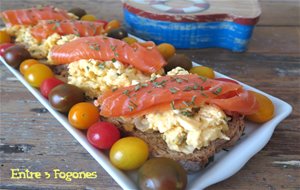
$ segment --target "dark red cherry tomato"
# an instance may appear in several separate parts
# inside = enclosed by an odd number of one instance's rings
[[[0,47],[0,56],[4,56],[4,54],[5,50],[12,46],[16,45],[15,44],[9,43],[3,43],[5,44],[1,44]]]

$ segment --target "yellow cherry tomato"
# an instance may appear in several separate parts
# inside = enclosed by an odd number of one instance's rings
[[[174,46],[168,43],[164,43],[160,44],[157,46],[158,50],[165,59],[166,60],[167,60],[175,54],[175,50],[176,51]]]
[[[255,96],[258,102],[259,106],[259,108],[257,112],[253,114],[249,115],[246,116],[247,119],[254,122],[259,123],[263,123],[273,118],[275,110],[275,107],[271,100],[267,97],[259,93],[252,91],[248,91],[251,93]]]
[[[192,68],[191,68],[189,72],[195,74],[199,74],[197,75],[213,79],[215,76],[213,69],[209,68],[210,67],[201,66],[197,66]]]
[[[126,137],[119,140],[115,143],[113,145],[110,151],[109,156],[111,161],[113,165],[120,169],[125,170],[131,170],[139,168],[147,159],[149,155],[149,150],[148,146],[142,139],[135,137]]]
[[[115,20],[112,20],[109,22],[108,23],[105,27],[105,31],[108,32],[113,29],[115,29],[120,28],[121,24],[120,21],[113,19]]]
[[[5,31],[0,31],[0,44],[5,43],[10,43],[11,41],[11,36]]]
[[[87,15],[82,16],[80,20],[85,21],[95,21],[98,19],[93,15],[89,14],[85,14]]]
[[[82,102],[74,105],[70,110],[68,115],[68,119],[71,125],[76,128],[79,129],[88,129],[92,124],[96,123],[99,119],[99,112],[96,106],[95,107],[92,103],[86,102]]]
[[[23,61],[20,65],[19,69],[22,74],[24,75],[26,71],[27,69],[28,71],[28,68],[35,64],[41,64],[40,62],[34,59],[28,59],[24,61]]]
[[[136,42],[139,42],[134,38],[130,37],[126,37],[122,39],[124,41],[130,45]]]
[[[29,82],[30,85],[34,87],[38,87],[38,89],[44,80],[49,78],[54,77],[54,74],[51,69],[47,66],[43,64],[34,64],[25,71],[25,76],[24,74],[25,79]]]

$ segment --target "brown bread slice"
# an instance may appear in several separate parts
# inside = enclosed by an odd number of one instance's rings
[[[121,130],[126,133],[126,135],[139,137],[149,144],[150,152],[151,157],[165,157],[170,158],[177,161],[184,167],[186,171],[190,172],[194,172],[199,170],[205,166],[209,161],[212,156],[217,152],[225,148],[232,146],[239,139],[243,132],[244,128],[244,121],[243,116],[236,114],[230,117],[232,118],[228,123],[229,127],[229,131],[223,132],[231,139],[227,141],[226,140],[220,139],[214,141],[208,146],[199,150],[195,150],[192,154],[187,154],[174,151],[170,150],[165,142],[162,138],[160,132],[144,132],[137,130],[129,131],[125,131],[122,127]]]

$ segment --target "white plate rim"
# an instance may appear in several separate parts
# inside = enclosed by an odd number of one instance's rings
[[[292,111],[291,105],[277,98],[238,81],[242,85],[247,89],[262,93],[271,99],[275,105],[276,109],[276,113],[273,119],[263,124],[244,140],[230,150],[230,153],[225,155],[221,160],[216,163],[214,163],[205,169],[203,173],[195,179],[189,183],[187,189],[202,189],[228,178],[237,172],[246,164],[248,160],[261,150],[268,142],[272,135],[277,125],[289,115]],[[91,145],[87,140],[84,134],[70,125],[67,118],[62,114],[54,110],[49,103],[48,100],[43,97],[36,88],[32,87],[16,69],[8,65],[4,59],[0,56],[1,61],[9,70],[35,97],[69,132],[92,156],[110,175],[123,189],[137,189],[136,184],[123,172],[113,166],[110,162],[106,155]],[[217,72],[215,72],[217,77],[232,78]],[[245,153],[243,157],[235,157],[236,154],[241,152]],[[257,143],[251,143],[254,139],[258,138],[262,140]],[[245,146],[247,145],[248,151],[244,151]],[[201,65],[194,62],[193,65]],[[225,172],[219,172],[221,171],[227,171]]]

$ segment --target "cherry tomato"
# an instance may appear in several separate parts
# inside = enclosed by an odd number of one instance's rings
[[[44,80],[48,78],[50,78],[54,76],[54,74],[51,69],[47,66],[43,64],[34,64],[25,71],[25,75],[24,76],[27,81],[30,85],[34,87],[38,87],[39,88]]]
[[[175,50],[176,51],[174,46],[168,43],[164,43],[160,44],[157,46],[158,50],[165,59],[166,60],[167,60],[175,54]]]
[[[68,11],[68,12],[73,14],[79,18],[79,19],[85,15],[87,14],[85,10],[78,7],[74,8],[73,8]]]
[[[136,42],[139,42],[134,38],[130,37],[126,37],[122,39],[124,41],[130,45]]]
[[[186,172],[182,166],[175,161],[171,159],[167,158],[154,158],[145,162],[138,172],[138,183],[139,189],[144,190],[184,190],[187,184],[187,176]]]
[[[12,46],[16,45],[15,44],[9,43],[4,43],[0,45],[0,56],[4,56],[4,54],[5,50]]]
[[[76,86],[69,84],[60,84],[52,89],[49,94],[48,96],[49,102],[54,109],[63,113],[67,113],[73,105],[74,105],[80,102],[84,102],[85,98],[84,93],[84,91]]]
[[[100,149],[109,149],[114,143],[120,139],[120,133],[116,126],[111,123],[107,122],[97,122],[88,128],[87,134],[87,138],[90,143],[94,146]]]
[[[181,67],[185,69],[186,70],[190,70],[192,67],[192,62],[186,55],[182,54],[176,54],[174,55],[168,59],[167,65],[164,68],[166,72],[167,72],[177,67]]]
[[[64,82],[54,77],[46,79],[42,82],[42,83],[40,87],[40,91],[43,96],[48,99],[48,96],[51,90],[55,87],[61,84],[64,84]]]
[[[213,69],[209,68],[210,67],[201,66],[197,66],[192,68],[191,68],[189,72],[195,74],[199,74],[197,75],[213,79],[215,76]]]
[[[109,154],[112,164],[118,168],[124,170],[131,170],[136,169],[142,165],[147,159],[149,155],[149,150],[148,146],[142,139],[135,137],[126,137],[117,141],[112,147]]]
[[[107,36],[113,38],[122,40],[120,39],[122,39],[128,36],[128,35],[127,31],[123,28],[116,28],[118,29],[113,29],[109,30],[109,33],[108,31]]]
[[[108,22],[104,20],[99,19],[94,22],[102,23],[104,28],[105,28],[105,27],[108,23]]]
[[[236,81],[228,78],[215,78],[215,80],[224,81],[225,82],[229,82],[237,84],[240,84]]]
[[[31,57],[30,53],[22,46],[20,45],[17,45],[10,47],[5,50],[3,57],[7,63],[11,66],[15,68],[18,68],[21,63],[22,62],[27,59],[30,59]]]
[[[68,119],[71,125],[76,128],[79,129],[88,129],[92,124],[96,123],[99,119],[99,112],[96,106],[94,106],[94,104],[87,102],[82,102],[74,105],[70,110],[68,115]]]
[[[27,69],[28,71],[28,68],[35,64],[41,64],[40,62],[34,59],[28,59],[24,61],[23,61],[20,65],[19,69],[22,74],[24,75],[26,71]]]
[[[85,14],[87,15],[82,16],[80,20],[85,21],[95,21],[98,19],[93,15],[89,14]]]
[[[259,123],[263,123],[273,118],[275,110],[275,107],[271,100],[267,97],[259,93],[252,91],[248,91],[251,93],[255,96],[258,102],[259,106],[259,108],[257,112],[253,114],[249,115],[246,116],[247,119],[251,121]]]
[[[11,42],[11,38],[9,34],[5,31],[0,31],[0,44],[6,43],[10,43]]]
[[[121,28],[120,27],[120,21],[116,20],[111,20],[110,23],[109,21],[105,27],[105,31],[108,32],[113,29]]]

